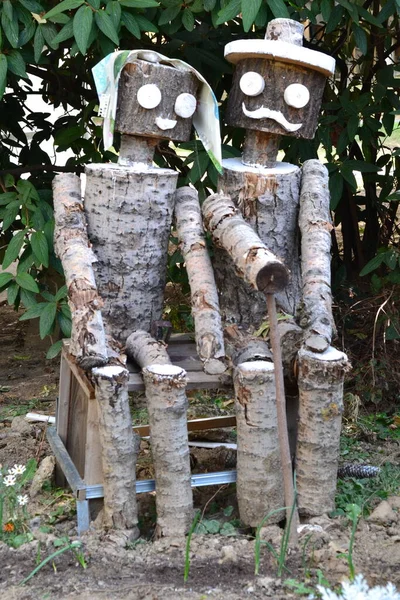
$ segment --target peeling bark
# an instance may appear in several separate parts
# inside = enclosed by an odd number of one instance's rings
[[[193,518],[193,506],[187,426],[187,400],[185,390],[187,383],[186,372],[181,368],[171,365],[153,365],[143,368],[143,374],[148,404],[151,444],[156,483],[157,537],[176,537],[185,535],[189,529]]]
[[[112,164],[86,166],[87,179],[85,197],[85,209],[87,216],[89,238],[98,261],[95,266],[95,275],[99,292],[104,301],[103,316],[107,332],[124,344],[129,333],[138,329],[150,330],[152,321],[159,320],[162,314],[169,240],[177,173],[167,169],[149,168],[140,172],[133,168]]]
[[[176,199],[175,212],[177,232],[188,275],[191,292],[191,301],[192,311],[195,327],[195,337],[198,356],[204,362],[204,370],[208,373],[215,374],[224,372],[227,368],[222,360],[225,355],[224,342],[218,298],[212,265],[208,254],[197,192],[189,187],[185,187],[177,190],[175,195]]]
[[[244,362],[235,368],[234,375],[235,398],[238,446],[237,453],[237,493],[240,517],[245,524],[252,527],[257,527],[269,511],[283,507],[284,503],[281,464],[278,439],[276,402],[273,364],[265,361]],[[278,522],[284,518],[284,512],[273,514],[268,522]]]
[[[163,365],[167,364],[171,364],[171,362],[164,343],[156,340],[148,333],[142,330],[138,330],[129,336],[126,342],[126,352],[129,358],[133,360],[142,368],[146,367],[153,364]]]
[[[323,352],[330,346],[334,329],[334,322],[332,312],[331,279],[331,233],[332,227],[329,209],[330,200],[328,182],[328,173],[326,167],[317,160],[309,160],[304,163],[302,171],[302,184],[300,202],[299,224],[301,232],[301,265],[302,275],[303,315],[301,324],[306,330],[304,343],[307,348],[315,352]]]
[[[97,290],[93,268],[93,264],[97,260],[90,246],[87,234],[87,229],[81,196],[81,185],[80,178],[73,174],[58,174],[53,180],[55,228],[54,237],[55,249],[62,263],[68,289],[68,300],[72,317],[72,329],[70,351],[82,368],[87,369],[107,363],[107,352],[106,341],[101,310],[103,304]]]
[[[344,374],[349,369],[347,355],[331,347],[322,353],[314,353],[303,348],[298,355],[298,377],[300,401],[297,449],[296,456],[296,474],[299,510],[301,515],[316,516],[333,510],[336,489],[341,423],[343,408],[343,386]]]
[[[103,524],[106,529],[121,529],[130,531],[130,540],[136,539],[139,535],[136,496],[136,465],[138,449],[138,437],[134,436],[129,408],[128,393],[129,372],[125,369],[117,366],[106,366],[93,369],[92,374],[94,378],[99,417],[99,433],[102,450],[102,460],[104,483],[104,507]]]
[[[269,250],[249,224],[245,221],[229,197],[221,194],[216,194],[207,198],[203,205],[203,213],[206,226],[219,246],[223,247],[230,255],[240,276],[244,278],[252,287],[266,294],[280,291],[286,286],[288,279],[288,273],[282,262]]]
[[[289,282],[285,289],[276,293],[277,306],[287,314],[295,315],[300,302],[301,294],[298,221],[300,179],[301,169],[292,165],[287,165],[281,169],[267,169],[246,167],[237,159],[224,160],[224,172],[219,181],[218,191],[225,195],[229,195],[244,217],[272,253],[281,259],[290,272]],[[231,259],[225,250],[216,248],[213,263],[223,321],[227,323],[236,323],[246,328],[258,328],[266,315],[265,296],[252,288],[238,277]]]

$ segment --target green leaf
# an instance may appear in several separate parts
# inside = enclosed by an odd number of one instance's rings
[[[19,27],[17,17],[15,13],[12,19],[9,19],[4,11],[3,11],[1,15],[1,24],[3,28],[4,33],[6,36],[10,44],[14,48],[18,48],[19,31]]]
[[[49,252],[46,237],[42,231],[37,231],[32,234],[31,239],[31,244],[32,250],[35,256],[39,261],[42,264],[47,268],[49,264]]]
[[[4,217],[3,216],[3,221],[2,230],[5,231],[13,224],[16,218],[20,211],[20,202],[18,201],[14,201],[16,202],[11,202],[7,207],[7,211]]]
[[[141,30],[147,32],[152,32],[157,33],[159,30],[157,26],[153,23],[141,15],[135,15],[135,17],[138,23]]]
[[[393,324],[390,324],[387,328],[385,332],[385,337],[387,341],[393,340],[400,339],[400,326],[398,330]]]
[[[336,5],[333,9],[330,16],[329,21],[328,21],[325,33],[327,35],[331,33],[336,29],[340,22],[343,16],[343,9],[340,5]]]
[[[23,321],[31,319],[40,317],[44,309],[47,305],[49,303],[42,302],[40,303],[34,304],[27,309],[21,316],[18,320]]]
[[[347,123],[347,132],[349,141],[352,142],[354,139],[358,131],[359,123],[359,119],[358,115],[352,115],[349,119]]]
[[[29,12],[39,14],[43,12],[43,6],[35,0],[18,0],[21,5],[26,8]]]
[[[4,287],[5,286],[11,281],[14,279],[14,275],[12,273],[4,272],[2,273],[0,273],[0,288]]]
[[[56,145],[62,146],[66,145],[69,146],[73,142],[80,138],[82,135],[82,130],[80,126],[76,125],[76,126],[69,127],[64,129],[60,129],[54,136],[54,140]]]
[[[23,288],[27,290],[32,292],[39,293],[39,289],[37,284],[33,277],[27,273],[21,273],[16,275],[16,282]]]
[[[141,31],[138,22],[134,16],[126,11],[122,12],[121,20],[123,24],[129,32],[133,35],[138,39],[142,38],[141,37]]]
[[[107,1],[106,12],[109,15],[112,22],[117,32],[118,30],[121,19],[121,7],[120,3],[116,0]]]
[[[56,317],[57,309],[57,305],[54,301],[46,304],[40,316],[39,325],[39,330],[41,339],[44,339],[51,331]]]
[[[189,175],[190,181],[194,184],[201,179],[207,169],[208,165],[210,161],[209,155],[204,151],[195,154],[189,158],[194,161],[191,169]]]
[[[6,192],[2,194],[0,194],[0,206],[3,206],[8,204],[12,201],[15,201],[17,197],[17,194],[14,192]]]
[[[362,54],[366,54],[368,50],[368,46],[367,37],[365,31],[357,24],[353,22],[351,26],[353,31],[355,41],[356,45],[362,53]]]
[[[215,519],[203,519],[202,523],[205,527],[208,533],[213,534],[217,534],[220,530],[221,526],[220,522]]]
[[[56,37],[54,38],[53,42],[58,44],[69,39],[73,36],[73,19],[70,19],[58,33]]]
[[[14,281],[8,286],[7,291],[7,299],[9,306],[14,305],[18,296],[20,289],[19,285]]]
[[[51,23],[47,23],[41,26],[43,36],[48,46],[53,49],[58,49],[58,44],[54,41],[57,35],[57,30],[55,26]]]
[[[69,338],[70,336],[71,338],[71,319],[66,317],[62,312],[58,312],[57,314],[57,318],[61,329],[65,337]]]
[[[25,69],[25,62],[21,55],[19,51],[14,49],[10,50],[7,56],[8,69],[16,75],[21,78],[27,78],[28,76]]]
[[[337,0],[339,4],[343,6],[347,11],[350,16],[353,20],[353,21],[358,22],[358,12],[357,8],[358,8],[356,4],[347,0]]]
[[[100,0],[88,0],[88,3],[96,9],[99,9],[100,7]]]
[[[54,358],[61,352],[63,344],[63,340],[59,340],[53,344],[49,349],[46,355],[46,359],[50,360]]]
[[[15,234],[8,245],[7,249],[5,253],[2,265],[3,270],[12,264],[17,258],[20,252],[24,242],[25,236],[25,231],[20,231]]]
[[[34,59],[36,63],[39,63],[41,55],[45,42],[43,34],[41,28],[41,26],[38,26],[35,33],[34,40]]]
[[[76,42],[81,53],[85,56],[88,45],[88,42],[92,26],[93,20],[93,13],[92,9],[88,6],[81,6],[74,16],[73,23],[73,32]]]
[[[13,18],[13,8],[11,3],[10,0],[3,0],[2,7],[3,5],[3,10],[5,13],[8,19],[12,20]]]
[[[84,4],[84,0],[64,0],[59,3],[49,11],[43,16],[44,19],[48,19],[53,16],[65,11],[72,10]]]
[[[337,207],[341,199],[343,191],[343,178],[339,171],[337,171],[330,176],[329,181],[329,186],[331,198],[330,206],[331,210],[335,210]]]
[[[241,4],[242,12],[242,19],[244,31],[247,32],[249,31],[255,20],[261,6],[263,0],[242,0]]]
[[[321,11],[324,22],[327,23],[329,19],[331,12],[331,5],[330,0],[322,0],[321,5]]]
[[[98,27],[102,33],[117,45],[119,44],[119,38],[116,30],[115,29],[111,19],[109,15],[105,11],[101,10],[95,13],[95,20]]]
[[[290,18],[290,15],[286,6],[285,2],[282,0],[267,0],[267,3],[271,11],[275,18]]]
[[[36,25],[34,21],[33,21],[28,25],[20,32],[19,36],[18,45],[19,47],[23,46],[28,43],[33,36],[34,36],[36,29]]]
[[[361,271],[360,274],[361,277],[373,271],[379,267],[384,261],[385,257],[385,253],[382,253],[377,255],[367,263]]]
[[[6,86],[7,78],[7,68],[8,68],[6,56],[4,54],[0,54],[0,99],[3,97]]]
[[[195,23],[195,19],[193,14],[190,10],[186,8],[183,12],[182,15],[182,23],[185,28],[189,32],[193,30]]]
[[[364,173],[376,173],[380,170],[378,166],[359,160],[348,160],[342,164],[342,168],[347,170],[358,171]]]
[[[173,21],[181,11],[181,7],[182,6],[178,5],[177,6],[173,6],[169,7],[162,12],[158,21],[158,25],[164,25]]]
[[[241,0],[231,0],[223,9],[218,12],[218,17],[216,22],[217,26],[233,19],[239,15],[241,11]]]
[[[138,8],[145,8],[158,7],[160,3],[153,0],[119,0],[119,1],[122,6]]]
[[[28,308],[32,306],[37,304],[36,297],[34,293],[29,291],[22,288],[21,287],[20,296],[21,302],[24,306],[24,307]]]

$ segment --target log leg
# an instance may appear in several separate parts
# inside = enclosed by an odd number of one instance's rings
[[[297,448],[296,473],[299,511],[302,516],[317,516],[332,510],[334,506],[336,487],[342,413],[343,409],[343,385],[344,375],[348,367],[347,355],[331,347],[323,353],[316,353],[303,349],[298,353],[298,379],[300,404]]]
[[[236,407],[238,444],[237,457],[237,493],[241,520],[248,526],[257,527],[270,510],[284,507],[284,501],[280,454],[278,439],[276,398],[273,363],[265,361],[244,362],[236,367],[234,373],[235,403]],[[284,519],[285,513],[281,512],[271,516],[269,523]]]
[[[107,366],[100,368],[93,369],[92,373],[94,378],[99,411],[99,431],[102,448],[102,459],[104,483],[104,505],[103,524],[105,529],[113,529],[128,530],[131,541],[139,536],[136,497],[136,476],[137,444],[133,433],[128,401],[128,384],[129,374],[127,370],[118,366]]]
[[[148,404],[152,454],[155,468],[157,524],[157,537],[177,537],[185,535],[189,529],[193,518],[193,507],[187,425],[187,400],[185,390],[187,382],[186,372],[179,367],[171,365],[153,365],[143,368],[143,374]]]

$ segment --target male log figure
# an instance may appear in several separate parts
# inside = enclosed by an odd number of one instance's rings
[[[274,411],[273,367],[258,350],[241,360],[240,346],[247,343],[247,333],[254,333],[265,320],[266,303],[259,284],[250,285],[237,276],[237,268],[242,278],[250,281],[240,263],[240,240],[227,223],[238,211],[253,228],[273,255],[280,258],[290,272],[289,284],[273,290],[283,319],[279,327],[282,348],[288,413],[296,412],[297,396],[299,400],[296,470],[299,512],[304,515],[317,515],[331,510],[334,504],[343,390],[343,376],[347,363],[346,355],[330,347],[334,327],[331,306],[330,269],[330,234],[331,228],[327,170],[318,160],[309,160],[301,167],[276,161],[280,136],[287,135],[306,139],[314,136],[326,78],[334,73],[334,61],[330,56],[302,47],[303,26],[295,21],[278,19],[269,23],[265,40],[236,40],[225,47],[225,58],[236,66],[227,108],[227,124],[247,129],[242,159],[225,159],[217,193],[202,205],[205,222],[220,249],[215,252],[214,266],[223,319],[235,350],[235,381],[238,428],[238,498],[242,519],[250,525],[256,526],[270,509],[284,506],[281,494]],[[269,385],[269,392],[264,400],[259,400]],[[278,281],[275,275],[269,283]]]

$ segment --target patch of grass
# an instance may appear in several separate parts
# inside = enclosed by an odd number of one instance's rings
[[[0,412],[0,422],[10,420],[17,416],[22,416],[30,412],[38,411],[41,401],[40,399],[35,398],[26,403],[18,404],[13,403],[3,407]]]

